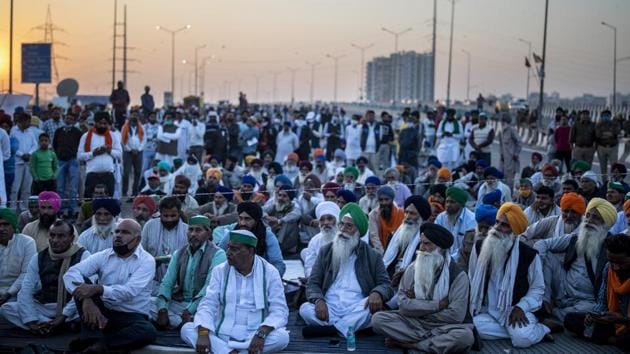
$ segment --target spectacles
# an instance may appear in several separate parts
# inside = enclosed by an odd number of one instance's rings
[[[341,221],[343,222],[339,222],[338,226],[340,230],[354,231],[355,227],[354,223],[349,222],[345,222]]]

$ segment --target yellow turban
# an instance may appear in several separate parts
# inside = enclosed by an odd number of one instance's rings
[[[518,204],[507,202],[502,205],[499,209],[496,216],[498,220],[498,218],[505,214],[510,225],[512,229],[512,233],[516,235],[522,234],[527,228],[528,224],[528,220],[526,215]]]
[[[611,203],[604,199],[600,198],[593,198],[588,204],[586,208],[587,213],[594,208],[598,211],[605,223],[608,228],[612,227],[615,223],[617,218],[617,212],[615,207]]]
[[[220,169],[218,168],[209,168],[206,173],[206,178],[211,177],[209,176],[214,176],[215,178],[216,179],[220,181],[221,180],[223,175]]]

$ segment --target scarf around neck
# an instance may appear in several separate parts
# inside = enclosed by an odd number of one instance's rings
[[[62,262],[58,277],[57,292],[56,317],[57,316],[61,315],[67,299],[67,292],[64,285],[63,276],[69,268],[72,256],[76,253],[82,249],[82,248],[75,243],[73,243],[69,249],[64,252],[60,253],[54,253],[49,245],[48,252],[51,260],[55,261],[62,260]]]
[[[609,311],[614,312],[619,312],[622,310],[620,305],[619,296],[626,296],[630,295],[630,278],[622,282],[617,273],[609,266],[607,278],[607,306]],[[619,334],[625,331],[627,325],[617,324],[616,327],[616,334]],[[630,308],[626,308],[627,313],[622,315],[627,318],[630,313]]]
[[[122,144],[126,144],[129,138],[130,133],[132,128],[128,121],[126,122],[125,122],[122,128],[121,134]],[[140,141],[142,141],[143,140],[144,132],[143,128],[141,124],[137,124],[135,128],[137,129],[137,134]]]
[[[89,130],[86,137],[84,149],[85,152],[90,152],[91,150],[91,142],[93,135],[94,134],[101,135],[97,133],[96,134],[96,129],[93,127],[89,129]],[[104,136],[105,140],[105,146],[112,148],[113,145],[112,140],[111,132],[108,128],[105,132]]]

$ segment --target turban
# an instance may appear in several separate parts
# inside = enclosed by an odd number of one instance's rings
[[[489,225],[494,225],[496,221],[496,217],[498,209],[493,205],[486,204],[482,204],[476,207],[475,214],[475,218],[478,223],[482,221]]]
[[[349,166],[344,169],[344,175],[349,173],[352,174],[355,180],[357,179],[359,175],[359,171],[356,167],[352,166]]]
[[[102,120],[106,120],[108,123],[111,122],[110,114],[108,112],[104,111],[99,111],[94,114],[94,121],[95,123],[100,121]]]
[[[292,186],[287,185],[283,185],[279,188],[278,192],[283,191],[285,191],[287,194],[290,200],[293,200],[295,197],[295,191]]]
[[[594,208],[598,211],[605,223],[608,228],[612,227],[615,223],[617,218],[617,212],[615,207],[611,203],[604,199],[600,198],[592,198],[588,204],[586,208],[586,212],[587,212]]]
[[[252,202],[246,201],[245,202],[239,203],[237,206],[237,213],[240,214],[244,212],[254,219],[256,222],[260,222],[263,213],[261,207],[257,204]]]
[[[444,198],[446,197],[446,193],[447,187],[443,184],[435,184],[430,187],[429,192],[430,195],[438,194]]]
[[[560,202],[560,206],[561,210],[572,210],[581,215],[584,215],[586,210],[586,204],[584,198],[578,194],[574,192],[570,192],[562,195]]]
[[[501,200],[502,194],[500,190],[497,189],[487,194],[482,198],[482,203],[485,204],[489,204],[493,205]]]
[[[334,157],[336,158],[340,158],[344,160],[346,159],[346,155],[344,151],[340,149],[336,149],[334,152]]]
[[[591,165],[587,162],[582,160],[575,160],[571,165],[571,171],[578,170],[584,171],[582,172],[588,171],[591,169]]]
[[[344,205],[340,212],[339,217],[341,220],[344,216],[348,215],[351,217],[355,225],[358,229],[361,236],[365,234],[368,230],[368,220],[365,213],[364,213],[357,203],[352,202]]]
[[[245,157],[244,160],[246,164],[246,165],[250,165],[255,158],[256,160],[256,157],[252,155],[249,155]]]
[[[317,148],[313,149],[313,157],[315,157],[315,158],[319,156],[325,156],[325,154],[324,149],[320,148]]]
[[[209,168],[206,172],[206,178],[212,176],[216,179],[220,181],[222,178],[223,174],[219,168]]]
[[[502,205],[497,212],[496,218],[499,218],[504,215],[507,217],[508,222],[511,227],[513,234],[518,235],[522,234],[527,228],[528,224],[528,220],[526,215],[523,211],[519,205],[511,202],[507,202]]]
[[[584,172],[584,173],[581,177],[581,179],[588,179],[592,181],[597,185],[599,185],[599,180],[597,176],[594,172],[589,170],[589,171]]]
[[[395,199],[395,193],[393,189],[390,186],[386,185],[381,187],[380,187],[378,191],[377,192],[377,197],[379,198],[384,195],[385,196],[392,200]]]
[[[324,201],[326,202],[319,203],[316,208],[315,210],[315,214],[318,221],[323,215],[332,215],[335,219],[337,222],[339,217],[340,209],[339,207],[336,203],[328,201]]]
[[[304,160],[299,163],[299,169],[306,168],[310,171],[314,170],[313,169],[313,166],[311,162],[309,161]]]
[[[489,163],[485,160],[484,159],[480,159],[476,161],[475,166],[477,167],[481,167],[485,169],[485,168],[489,167]]]
[[[454,238],[452,234],[447,229],[440,225],[432,223],[423,223],[420,228],[420,233],[426,237],[430,241],[438,247],[444,250],[448,249],[452,246],[454,242]]]
[[[340,185],[334,182],[326,182],[322,187],[322,193],[325,194],[330,191],[331,191],[336,194],[339,189],[340,189]]]
[[[251,166],[256,165],[262,166],[264,163],[261,159],[257,158],[255,158],[251,160],[250,164]]]
[[[559,173],[556,167],[550,164],[545,164],[542,169],[542,173],[549,172],[555,177],[559,176]]]
[[[531,179],[527,178],[521,178],[519,181],[519,186],[523,186],[528,185],[531,187],[532,187],[532,183]]]
[[[621,183],[617,182],[609,182],[608,185],[608,189],[611,190],[617,190],[619,193],[624,194],[626,193],[624,186]]]
[[[143,196],[139,196],[135,197],[132,206],[134,208],[140,205],[145,205],[149,210],[151,214],[155,213],[157,210],[157,205],[154,199],[149,196],[147,196],[141,195]]]
[[[158,170],[162,169],[167,171],[170,172],[171,172],[171,166],[168,162],[164,161],[160,161],[157,165]]]
[[[234,194],[232,190],[224,186],[220,185],[216,187],[215,193],[218,193],[224,196],[228,201],[232,201],[233,197]]]
[[[256,236],[252,232],[247,230],[242,229],[240,230],[233,230],[230,232],[229,239],[230,242],[234,242],[246,245],[252,247],[256,247],[258,240]]]
[[[50,191],[44,191],[39,194],[38,201],[38,203],[41,207],[44,202],[48,202],[55,212],[56,213],[60,210],[61,206],[61,201],[60,197],[57,193]]]
[[[297,162],[299,161],[299,157],[296,153],[292,152],[287,155],[286,160],[289,161],[289,160]]]
[[[321,186],[321,180],[314,174],[310,174],[305,177],[305,181],[309,180],[313,183],[314,187],[319,189]]]
[[[467,202],[468,198],[468,196],[467,192],[460,188],[456,187],[449,187],[446,192],[446,196],[451,198],[463,206]]]
[[[484,171],[484,177],[493,176],[498,179],[502,178],[501,177],[501,173],[497,168],[490,166],[491,167],[487,167]]]
[[[346,203],[354,203],[357,201],[356,196],[353,192],[345,189],[339,189],[336,193],[337,198],[338,197],[342,197]]]
[[[430,218],[432,213],[431,211],[431,207],[429,203],[426,199],[421,196],[417,195],[412,195],[405,200],[404,205],[405,210],[408,206],[413,205],[419,213],[422,219],[426,221]]]
[[[205,216],[201,215],[197,215],[192,217],[188,219],[188,225],[192,226],[193,225],[201,225],[210,228],[211,224],[209,218]]]
[[[292,187],[293,185],[290,179],[285,175],[278,175],[274,180],[274,185],[277,185],[280,181],[281,185],[287,185]]]
[[[9,208],[0,208],[0,219],[7,221],[13,228],[15,233],[16,232],[17,232],[18,227],[18,223],[17,216],[14,210]]]
[[[375,186],[380,186],[381,184],[381,182],[379,178],[375,176],[369,176],[371,177],[367,177],[365,181],[365,185],[372,184],[377,185]]]
[[[248,184],[252,186],[256,186],[257,185],[257,181],[256,180],[253,176],[249,175],[246,175],[242,177],[241,184]]]
[[[92,209],[96,214],[96,211],[102,208],[106,209],[108,212],[114,216],[118,216],[121,212],[121,208],[119,200],[111,198],[97,198],[92,201]]]
[[[443,205],[439,203],[435,202],[430,202],[431,207],[435,210],[437,214],[441,213],[445,210]]]
[[[441,167],[437,172],[437,176],[444,179],[449,179],[449,181],[452,177],[452,174],[448,168],[444,167]]]
[[[182,184],[186,186],[186,188],[190,188],[191,184],[191,182],[189,178],[183,175],[177,175],[175,178],[174,183],[177,184]]]
[[[275,162],[271,162],[268,167],[268,171],[274,170],[276,175],[282,175],[283,173],[283,169],[281,165],[277,162],[273,161]]]
[[[627,213],[630,212],[630,200],[626,200],[623,205],[623,209],[625,214],[629,214]]]
[[[439,169],[442,168],[442,164],[439,160],[435,159],[429,159],[427,165],[428,166],[434,166]]]

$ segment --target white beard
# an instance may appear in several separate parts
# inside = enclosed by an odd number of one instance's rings
[[[512,247],[513,241],[512,235],[504,234],[499,232],[493,226],[488,233],[488,235],[483,242],[478,258],[478,262],[479,266],[490,265],[491,271],[502,270],[510,249]]]
[[[331,262],[334,276],[336,277],[342,264],[347,261],[356,247],[360,241],[358,235],[354,235],[346,238],[346,237],[341,236],[341,232],[335,236],[332,242],[332,258]]]
[[[586,256],[592,262],[596,262],[601,251],[601,247],[608,232],[604,226],[587,226],[586,222],[582,222],[578,228],[578,238],[576,244],[576,248],[578,257]]]
[[[96,218],[94,215],[92,218],[92,224],[94,227],[94,233],[98,236],[102,238],[106,238],[110,236],[113,232],[116,224],[117,222],[117,217],[113,218],[111,223],[106,225],[100,225],[96,222]]]
[[[252,177],[254,177],[259,184],[262,184],[263,182],[263,177],[262,179],[263,173],[263,171],[262,170],[256,171],[251,170],[249,173]]]
[[[281,203],[277,201],[275,203],[275,211],[278,212],[284,212],[287,208],[289,205],[289,203]]]
[[[334,237],[336,236],[335,227],[333,226],[334,227],[326,228],[320,228],[320,232],[322,236],[322,242],[321,244],[322,246],[329,243],[333,241]]]
[[[353,183],[348,183],[344,184],[344,185],[343,189],[348,190],[352,192],[354,192],[355,188],[355,184]]]
[[[415,298],[421,300],[433,300],[433,291],[437,278],[439,275],[437,271],[444,265],[444,257],[437,248],[434,252],[428,252],[418,251],[416,259],[414,263],[414,290]]]
[[[219,206],[215,203],[217,202],[213,202],[214,209],[215,213],[215,216],[223,215],[225,211],[227,208],[227,203],[223,203],[223,204]]]
[[[419,231],[419,227],[418,223],[411,223],[403,222],[400,227],[400,231],[398,237],[398,247],[399,245],[398,253],[404,252],[409,244],[413,238]]]
[[[576,230],[580,225],[580,223],[572,224],[566,223],[565,221],[561,221],[564,223],[563,228],[564,226],[563,232],[564,230],[564,234],[569,234]]]

